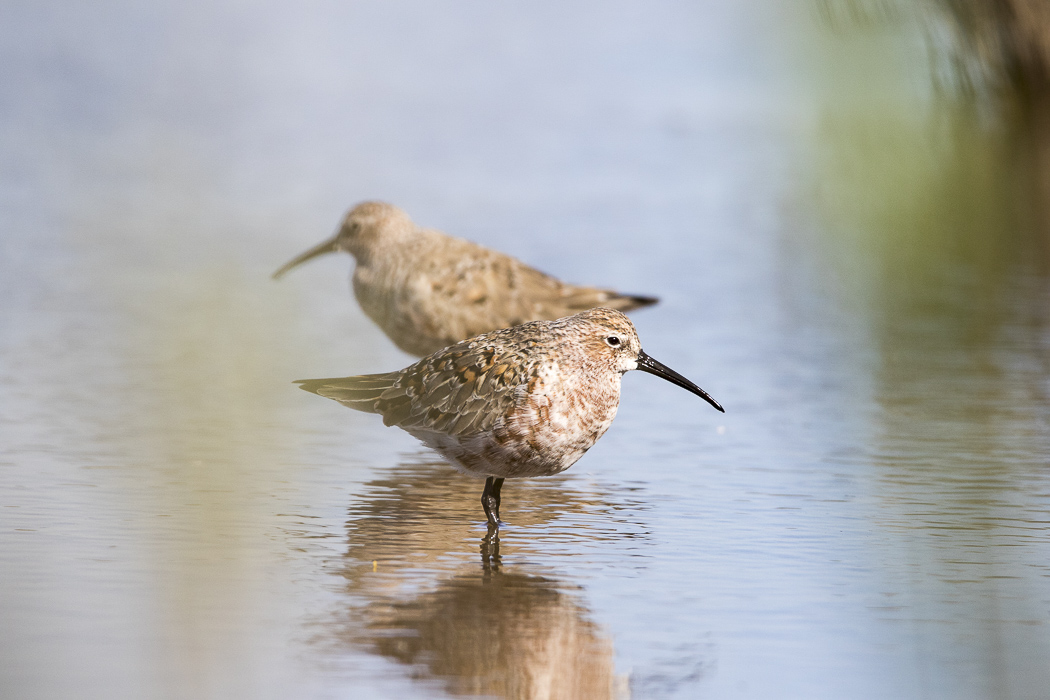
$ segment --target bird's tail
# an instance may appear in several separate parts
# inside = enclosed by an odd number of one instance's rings
[[[305,390],[336,401],[355,410],[373,413],[378,413],[376,406],[377,401],[384,392],[392,387],[400,375],[399,371],[390,373],[363,375],[339,378],[297,380],[295,383]]]
[[[568,310],[572,312],[581,311],[600,306],[610,308],[624,312],[656,304],[660,300],[656,297],[624,294],[609,290],[585,287],[577,287],[567,293],[563,292],[562,300]]]
[[[609,307],[624,312],[653,305],[660,301],[657,297],[611,293],[610,299],[604,304]]]

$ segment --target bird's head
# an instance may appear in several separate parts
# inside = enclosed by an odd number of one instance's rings
[[[352,254],[359,262],[370,254],[372,250],[384,240],[395,236],[402,231],[411,230],[414,226],[407,214],[395,206],[384,202],[374,201],[367,201],[356,205],[347,213],[339,229],[334,236],[301,254],[287,263],[274,273],[273,277],[277,279],[293,268],[309,260],[325,254],[342,251]]]
[[[642,349],[636,329],[628,317],[621,312],[607,308],[596,308],[585,311],[570,318],[577,322],[575,330],[579,335],[579,341],[590,359],[622,374],[632,370],[640,370],[660,377],[702,398],[723,413],[723,407],[705,391],[685,377],[647,355]]]

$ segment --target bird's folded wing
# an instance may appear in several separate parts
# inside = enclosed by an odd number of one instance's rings
[[[506,288],[517,289],[521,299],[532,307],[534,317],[553,319],[574,314],[590,308],[605,307],[626,311],[655,304],[659,300],[654,297],[623,294],[613,290],[568,284],[516,260],[508,259],[499,281]]]
[[[475,342],[461,343],[429,357],[402,371],[396,385],[384,391],[376,403],[377,411],[382,414],[386,425],[396,425],[407,430],[418,429],[462,436],[490,430],[495,422],[504,417],[512,410],[522,378],[516,359],[498,345]]]

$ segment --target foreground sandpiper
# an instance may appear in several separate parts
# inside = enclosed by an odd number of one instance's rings
[[[554,321],[536,321],[484,334],[441,350],[400,371],[342,378],[299,380],[301,388],[362,411],[381,414],[387,426],[399,426],[466,472],[487,477],[481,501],[491,528],[499,526],[500,491],[505,478],[544,476],[560,473],[576,462],[608,429],[618,410],[622,374],[635,369],[657,375],[699,396],[724,413],[724,409],[698,385],[643,353],[635,327],[623,313],[609,308],[596,308]]]
[[[657,303],[656,297],[624,295],[614,291],[566,284],[506,255],[435,230],[418,227],[401,209],[386,203],[371,201],[359,204],[349,211],[336,235],[293,259],[274,273],[276,279],[305,261],[329,252],[346,251],[357,259],[352,281],[354,293],[363,310],[397,346],[409,354],[423,356],[474,336],[530,321],[557,319],[586,309],[601,306],[627,311]]]

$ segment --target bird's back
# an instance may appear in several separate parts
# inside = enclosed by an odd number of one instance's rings
[[[656,298],[621,294],[610,290],[566,284],[509,256],[468,241],[425,229],[418,229],[411,239],[359,263],[354,274],[354,291],[363,309],[400,348],[412,354],[425,355],[476,335],[534,320],[551,320],[571,315],[586,309],[601,306],[627,311],[656,303]]]

